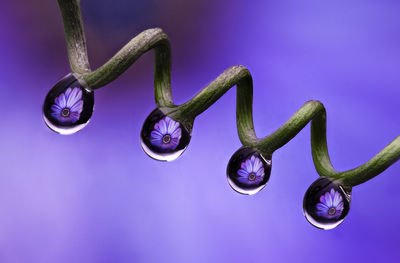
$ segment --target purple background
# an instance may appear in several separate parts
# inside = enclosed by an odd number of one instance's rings
[[[235,90],[231,91],[196,120],[191,143],[182,157],[171,163],[157,162],[146,156],[139,143],[139,134],[143,121],[155,106],[153,95],[153,53],[146,54],[119,79],[96,93],[96,108],[91,122],[83,131],[71,136],[56,135],[46,127],[41,117],[41,105],[48,90],[69,71],[60,14],[55,0],[29,1],[3,1],[0,5],[0,87],[0,110],[2,114],[0,139],[0,262],[306,262],[371,261],[396,262],[400,255],[399,163],[394,165],[378,177],[354,189],[350,212],[343,224],[331,231],[318,230],[308,223],[301,212],[304,192],[317,177],[311,158],[309,126],[274,155],[271,178],[266,188],[255,196],[240,196],[229,187],[224,173],[231,154],[241,146],[236,133],[235,112]],[[391,0],[335,1],[159,0],[82,0],[84,18],[92,67],[99,67],[132,37],[147,28],[159,26],[170,36],[173,56],[173,94],[177,103],[183,103],[231,65],[243,64],[249,68],[254,78],[255,129],[260,137],[277,128],[308,99],[319,99],[325,104],[328,114],[328,140],[332,161],[338,170],[350,169],[365,162],[399,134],[398,108],[400,77],[400,1]]]

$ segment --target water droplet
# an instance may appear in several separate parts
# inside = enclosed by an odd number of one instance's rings
[[[147,155],[156,160],[163,161],[172,161],[179,157],[186,149],[191,139],[191,135],[188,129],[181,123],[164,114],[158,107],[146,118],[141,131],[141,144],[143,149]]]
[[[94,92],[87,89],[80,84],[73,74],[69,74],[58,82],[48,93],[43,104],[43,117],[46,124],[51,130],[64,135],[72,134],[84,128],[88,123],[92,115],[94,106]]]
[[[320,177],[309,187],[304,197],[303,205],[303,209],[306,219],[315,227],[326,230],[334,228],[343,222],[349,211],[351,198],[351,188],[342,186],[325,177]]]
[[[233,189],[239,193],[249,195],[255,194],[264,188],[270,177],[271,169],[271,161],[262,156],[257,150],[244,146],[235,152],[229,161],[227,169],[227,175],[228,181],[230,185]]]

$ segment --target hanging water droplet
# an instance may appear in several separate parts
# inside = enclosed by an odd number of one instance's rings
[[[92,115],[94,106],[94,92],[89,90],[82,86],[73,74],[69,74],[58,82],[48,93],[43,104],[43,117],[47,126],[52,130],[63,135],[72,134],[84,128],[88,123]]]
[[[304,197],[303,205],[303,209],[306,219],[315,227],[326,230],[334,228],[343,222],[349,211],[351,198],[351,188],[342,186],[325,177],[320,177],[309,187]]]
[[[242,194],[252,195],[258,192],[264,188],[270,177],[271,169],[271,161],[262,156],[257,150],[244,146],[235,152],[229,161],[227,169],[227,175],[228,181],[231,187],[236,191]]]
[[[155,108],[146,119],[141,130],[141,144],[143,149],[147,155],[156,160],[163,161],[172,161],[179,157],[186,149],[191,139],[191,135],[188,129],[181,123],[164,114],[160,109]]]

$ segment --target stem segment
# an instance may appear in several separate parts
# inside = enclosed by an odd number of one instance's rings
[[[83,75],[83,78],[87,85],[92,89],[97,89],[108,84],[117,78],[123,73],[141,56],[152,49],[155,49],[155,67],[154,76],[155,100],[159,107],[169,107],[173,106],[173,103],[171,91],[171,63],[170,44],[167,35],[159,28],[147,30],[139,34],[124,46],[121,50],[102,66],[93,72]]]
[[[273,152],[286,144],[293,138],[311,121],[311,147],[314,164],[319,175],[340,181],[344,186],[356,186],[371,179],[381,173],[400,158],[400,136],[395,139],[375,156],[363,165],[347,171],[341,172],[335,170],[331,162],[329,155],[326,136],[326,112],[323,104],[318,101],[309,101],[303,106],[284,124],[275,132],[261,140],[258,146],[261,152],[272,155]]]
[[[254,130],[252,109],[253,97],[253,87],[251,74],[245,66],[233,66],[225,71],[189,101],[177,107],[175,111],[178,119],[187,119],[192,120],[207,109],[231,88],[236,85],[237,87],[237,97],[236,114],[238,134],[242,144],[251,147],[256,147],[258,140]]]
[[[86,43],[81,14],[79,0],[58,0],[59,5],[63,19],[66,43],[71,70],[75,73],[82,74],[90,72],[90,68],[87,53]]]

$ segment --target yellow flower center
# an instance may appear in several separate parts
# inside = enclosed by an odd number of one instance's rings
[[[171,136],[168,134],[167,134],[163,136],[162,141],[165,145],[166,144],[170,143],[171,139]]]
[[[68,108],[64,108],[63,110],[62,108],[61,115],[64,117],[68,117],[70,114],[70,109]]]
[[[328,213],[330,215],[334,215],[336,213],[336,209],[334,207],[330,207],[332,208],[329,208]]]
[[[248,177],[249,181],[254,181],[256,179],[256,175],[253,171],[252,173],[250,173]]]

